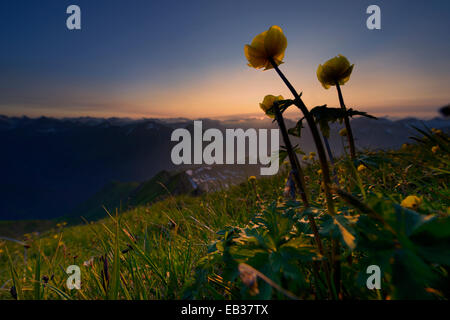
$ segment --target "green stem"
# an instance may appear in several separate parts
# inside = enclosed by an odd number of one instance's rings
[[[340,105],[345,114],[344,117],[344,121],[347,132],[348,141],[350,150],[350,155],[352,160],[356,160],[356,153],[354,139],[352,131],[350,124],[349,118],[347,114],[347,110],[344,102],[342,92],[340,86],[338,82],[336,82],[336,87],[338,94]]]
[[[309,207],[309,200],[307,196],[306,191],[303,171],[298,161],[298,159],[291,144],[285,124],[283,117],[279,108],[274,108],[275,114],[275,118],[281,131],[283,140],[287,151],[291,166],[292,167],[296,184],[300,192],[302,200],[305,206],[305,207]]]
[[[322,171],[325,191],[326,195],[328,209],[330,214],[334,216],[335,212],[333,201],[330,188],[331,183],[330,172],[326,155],[324,147],[322,141],[320,137],[319,131],[313,118],[306,106],[294,88],[275,63],[273,59],[270,59],[271,63],[278,74],[292,93],[295,99],[295,103],[302,112],[307,122],[313,137],[316,147]]]
[[[329,214],[333,216],[335,215],[335,210],[331,190],[331,181],[329,168],[324,147],[316,124],[313,117],[302,100],[300,96],[289,81],[281,71],[278,66],[271,57],[269,60],[275,70],[294,96],[296,105],[302,112],[307,122],[313,137],[314,143],[315,143],[322,171],[323,179],[323,187]],[[339,259],[340,255],[340,247],[337,241],[333,240],[332,258],[334,273],[333,271],[335,285],[337,294],[339,294],[340,282],[340,263]]]
[[[328,139],[322,133],[324,143],[330,160],[331,164],[333,167],[333,171],[334,181],[336,185],[340,185],[339,184],[336,171],[335,168],[335,163],[334,159],[329,143]]]
[[[277,106],[274,111],[275,111],[275,118],[281,131],[283,140],[287,151],[291,166],[293,170],[295,182],[300,192],[305,208],[310,207],[309,200],[307,195],[303,172],[297,157],[295,153],[289,138],[288,132],[285,125],[284,119],[281,112]],[[324,256],[324,251],[322,242],[319,234],[318,229],[313,216],[310,213],[308,216],[310,226],[313,232],[315,241],[318,248],[320,254]],[[331,277],[329,269],[327,264],[323,261],[323,266],[325,274],[329,288],[329,293],[331,299],[332,293]]]

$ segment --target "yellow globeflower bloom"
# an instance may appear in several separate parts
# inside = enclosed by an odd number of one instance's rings
[[[320,169],[317,171],[318,175],[322,175],[322,170]]]
[[[435,134],[442,134],[442,130],[434,128],[432,128],[431,131]]]
[[[431,150],[432,150],[433,153],[437,153],[439,149],[439,146],[435,145],[437,146],[433,146]]]
[[[340,130],[339,133],[340,136],[347,136],[347,130],[348,129],[344,128]]]
[[[357,167],[357,171],[360,172],[364,171],[366,168],[367,167],[362,164],[361,164]]]
[[[340,85],[344,85],[350,78],[354,65],[355,64],[351,65],[347,58],[341,55],[339,55],[327,61],[323,65],[319,65],[317,71],[317,76],[323,87],[327,89],[331,86],[336,85],[337,81]]]
[[[250,45],[245,45],[244,50],[249,66],[257,69],[264,68],[267,70],[273,68],[273,67],[269,60],[272,58],[277,66],[281,64],[284,57],[286,46],[287,48],[287,40],[282,30],[279,26],[271,26],[268,30],[256,36]]]
[[[310,158],[308,156],[304,155],[302,159],[305,161],[306,161]]]
[[[401,206],[407,208],[414,209],[414,210],[418,208],[418,206],[422,203],[422,199],[416,196],[408,196],[401,202]]]
[[[254,176],[250,176],[248,179],[249,182],[255,182],[256,181],[256,177]]]
[[[261,110],[262,109],[265,113],[265,114],[271,118],[273,118],[276,116],[275,115],[272,110],[270,110],[273,106],[273,104],[277,101],[283,100],[284,99],[281,95],[277,96],[271,95],[266,95],[264,98],[262,103],[260,103]]]
[[[310,152],[309,154],[310,158],[311,156],[312,158],[316,156],[316,153],[314,152]]]

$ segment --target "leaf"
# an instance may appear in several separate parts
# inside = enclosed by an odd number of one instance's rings
[[[345,243],[349,248],[349,249],[354,250],[356,246],[356,239],[354,235],[352,233],[350,228],[349,223],[345,217],[338,215],[340,216],[336,216],[335,222],[339,228],[340,233],[342,238]]]
[[[41,290],[40,273],[40,269],[41,263],[40,259],[41,259],[40,251],[38,251],[36,261],[35,267],[34,286],[34,296],[35,300],[40,300],[41,298]]]
[[[328,107],[325,105],[317,106],[313,108],[310,112],[313,116],[315,120],[319,125],[322,133],[324,137],[328,138],[330,133],[330,129],[329,124],[337,121],[342,122],[346,116],[350,117],[357,116],[362,116],[374,119],[378,119],[377,118],[364,112],[358,111],[351,108],[345,111],[341,108],[334,108]]]
[[[322,225],[320,232],[320,234],[325,235],[331,235],[332,238],[340,237],[342,241],[346,244],[349,249],[354,250],[356,246],[356,241],[355,232],[351,226],[355,222],[353,222],[351,217],[349,217],[342,215],[330,216],[325,216],[325,220]]]
[[[120,281],[120,260],[119,239],[119,221],[116,221],[116,231],[115,233],[114,252],[113,270],[112,277],[112,284],[111,289],[109,293],[109,299],[113,300],[117,300],[119,295]]]
[[[423,245],[415,245],[419,255],[429,262],[443,265],[450,266],[450,254],[449,247],[450,243],[448,242],[439,244],[435,243],[427,246]]]
[[[328,138],[330,131],[329,123],[333,123],[337,121],[342,122],[345,116],[344,111],[340,108],[329,108],[325,105],[321,106],[317,106],[313,108],[310,112],[313,116],[315,120],[315,122],[319,124],[320,129],[324,137]]]
[[[396,221],[396,225],[393,227],[399,232],[401,232],[408,236],[409,236],[417,229],[428,221],[434,219],[434,216],[428,216],[417,213],[417,212],[407,208],[405,208],[397,204],[394,204]]]
[[[301,130],[304,128],[303,123],[303,119],[300,119],[293,128],[288,129],[288,132],[289,134],[300,138],[301,136]]]
[[[11,276],[17,297],[17,300],[23,300],[24,298],[23,296],[22,285],[21,281],[14,266],[7,246],[5,247],[8,258],[8,260],[10,271]]]
[[[394,262],[392,268],[392,281],[394,285],[394,299],[423,299],[430,295],[425,292],[425,287],[429,286],[436,278],[430,267],[419,257],[412,251],[408,249],[396,250],[394,257]]]
[[[66,293],[56,287],[49,284],[46,284],[46,288],[47,287],[59,295],[62,299],[67,300],[72,300],[72,298]]]
[[[378,118],[369,114],[365,112],[355,110],[351,108],[347,110],[347,114],[349,117],[358,116],[362,116],[373,119],[378,119]]]
[[[422,233],[430,235],[436,238],[450,238],[450,216],[442,217],[432,216],[425,221],[421,224],[416,227],[412,235],[418,235]]]

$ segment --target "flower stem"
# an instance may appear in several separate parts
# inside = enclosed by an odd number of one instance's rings
[[[339,185],[338,178],[337,180],[337,175],[335,167],[335,163],[334,159],[329,143],[328,138],[322,134],[324,143],[330,160],[333,170],[334,181],[336,185]]]
[[[303,172],[297,157],[290,141],[287,129],[281,112],[277,106],[274,111],[275,111],[275,118],[281,131],[283,140],[287,151],[291,166],[293,170],[295,182],[300,192],[305,208],[310,208],[309,200],[307,195]],[[320,254],[324,256],[324,251],[323,246],[314,217],[310,214],[308,214],[309,223],[314,235],[314,238]],[[332,288],[330,271],[328,265],[324,261],[323,266],[325,273],[326,278],[329,289],[329,295],[331,299],[333,297],[332,292]]]
[[[336,87],[338,94],[340,105],[345,114],[344,117],[344,121],[347,132],[348,141],[350,150],[350,155],[352,160],[356,160],[356,153],[354,139],[352,131],[350,124],[349,118],[347,114],[347,110],[344,102],[342,92],[340,86],[338,82],[336,82]]]
[[[328,211],[330,215],[335,216],[335,210],[331,190],[331,181],[329,168],[324,147],[316,124],[313,117],[302,100],[300,96],[292,85],[279,68],[275,62],[271,57],[270,61],[273,67],[294,96],[296,105],[302,112],[307,122],[313,137],[314,143],[315,143],[322,171],[323,181],[323,187],[325,195]],[[332,244],[332,257],[334,274],[333,272],[334,282],[337,294],[339,295],[340,283],[340,247],[338,242],[334,239]]]
[[[278,74],[292,93],[295,99],[295,103],[302,112],[307,122],[313,137],[316,147],[322,171],[325,191],[329,213],[334,216],[335,215],[335,211],[330,187],[331,183],[330,173],[325,151],[319,132],[319,131],[313,118],[306,106],[303,102],[299,95],[289,81],[284,75],[281,71],[276,64],[272,58],[271,63]]]
[[[294,174],[294,178],[297,186],[300,192],[305,207],[309,207],[309,200],[307,196],[306,191],[303,171],[302,170],[297,157],[290,141],[283,117],[279,108],[275,108],[275,118],[281,131],[283,140],[286,148],[292,169]]]

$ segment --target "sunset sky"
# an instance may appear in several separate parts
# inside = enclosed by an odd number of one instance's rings
[[[273,24],[282,27],[288,39],[288,47],[282,69],[303,97],[308,107],[325,104],[337,106],[337,96],[334,87],[328,90],[322,88],[316,77],[317,65],[338,54],[344,54],[355,66],[351,79],[342,89],[347,105],[381,116],[404,117],[434,117],[439,107],[450,102],[450,40],[450,1],[391,1],[336,1],[190,0],[186,1],[156,0],[87,0],[53,1],[2,0],[0,6],[0,114],[13,115],[69,117],[74,116],[162,117],[218,117],[240,115],[262,115],[258,104],[266,94],[281,94],[288,98],[290,94],[273,70],[264,71],[248,68],[242,47]],[[66,7],[72,4],[80,5],[82,13],[82,31],[69,31],[66,27]],[[366,7],[375,3],[381,7],[381,30],[367,30],[366,25]]]

